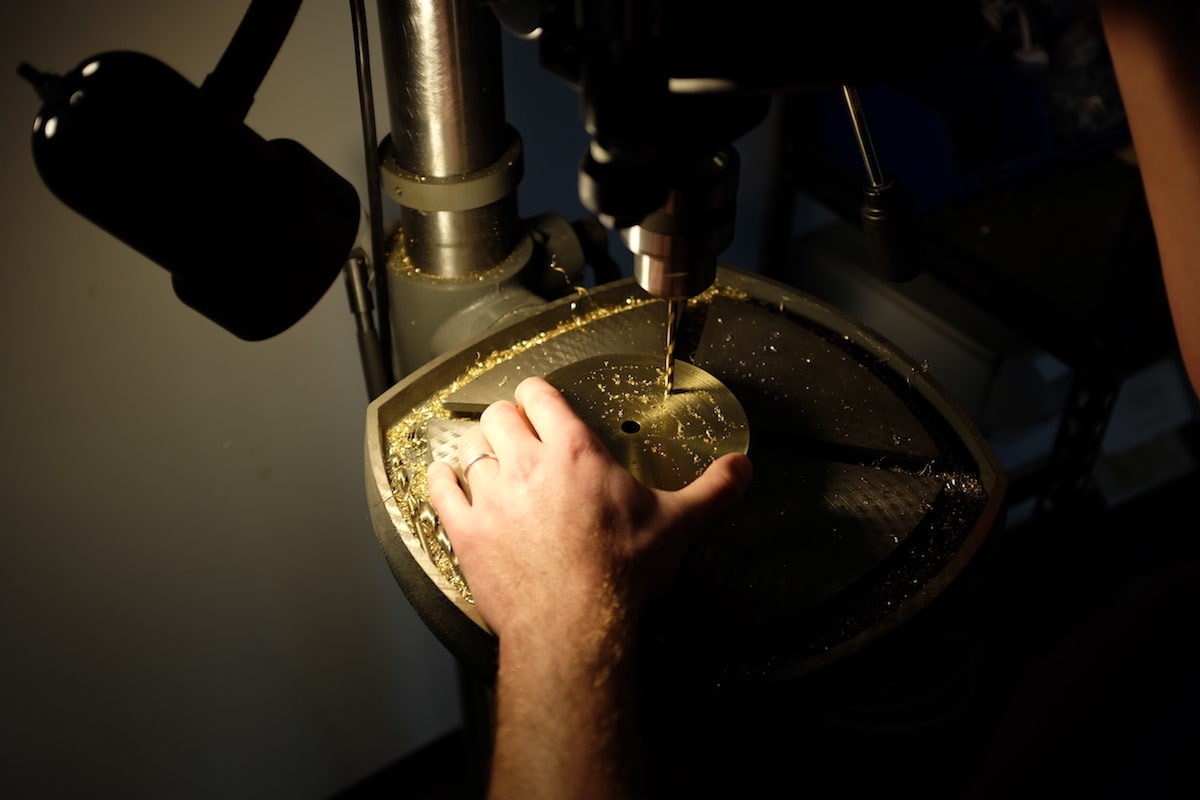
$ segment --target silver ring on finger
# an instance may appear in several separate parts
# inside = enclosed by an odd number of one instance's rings
[[[464,478],[467,478],[470,468],[483,459],[490,459],[498,461],[497,457],[494,453],[486,452],[475,455],[465,462],[462,468],[462,473]]]

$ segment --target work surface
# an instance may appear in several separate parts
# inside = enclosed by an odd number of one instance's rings
[[[1200,750],[1194,677],[1200,666],[1186,634],[1200,608],[1192,590],[1200,576],[1200,550],[1192,511],[1200,477],[1193,474],[1112,511],[1093,497],[1060,518],[1007,531],[984,556],[988,567],[977,585],[969,609],[940,630],[937,657],[909,661],[906,686],[863,686],[862,701],[820,716],[795,717],[787,729],[769,731],[732,730],[672,773],[676,791],[696,790],[697,794],[664,796],[747,796],[754,791],[772,791],[772,796],[984,798],[1063,796],[1168,798],[1198,795],[1193,755]],[[457,730],[342,795],[339,800],[400,796],[415,798],[476,798],[470,741]],[[1188,430],[1194,452],[1200,432]]]

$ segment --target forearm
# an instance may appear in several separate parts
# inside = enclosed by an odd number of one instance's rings
[[[1200,56],[1195,55],[1200,26],[1196,12],[1178,10],[1190,5],[1163,1],[1099,0],[1107,40],[1139,162],[1180,348],[1194,390],[1200,393],[1200,182]]]
[[[521,800],[589,798],[627,798],[637,795],[634,734],[634,655],[629,649],[634,639],[623,630],[608,629],[585,637],[582,642],[567,637],[543,636],[533,641],[514,637],[507,643],[502,638],[497,688],[497,727],[489,793],[491,800]]]
[[[558,391],[543,380],[530,377],[515,388],[515,403],[495,402],[481,416],[476,452],[492,455],[462,477],[471,486],[469,500],[451,466],[434,462],[427,473],[430,497],[451,540],[479,610],[500,641],[496,699],[496,729],[488,794],[494,800],[621,798],[637,795],[639,745],[635,740],[637,616],[650,596],[671,580],[690,541],[729,508],[749,485],[752,469],[746,456],[724,455],[688,486],[671,493],[648,488],[619,464]]]

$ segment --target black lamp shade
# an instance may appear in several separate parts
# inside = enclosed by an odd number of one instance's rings
[[[332,284],[354,244],[360,220],[358,196],[348,182],[296,142],[287,139],[265,140],[212,98],[163,63],[137,52],[108,52],[90,58],[59,79],[47,79],[41,88],[44,102],[33,129],[34,160],[45,183],[64,203],[169,271],[176,293],[182,301],[243,339],[260,340],[284,331],[306,314]]]

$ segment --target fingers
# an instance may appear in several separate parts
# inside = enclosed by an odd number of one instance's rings
[[[497,401],[488,406],[480,417],[480,430],[491,446],[491,451],[501,458],[507,457],[515,452],[519,452],[536,443],[538,437],[523,409],[507,401]]]
[[[498,460],[487,456],[494,456],[494,448],[484,434],[481,425],[472,427],[462,438],[457,446],[457,473],[460,480],[465,483],[469,480],[468,472],[477,479],[480,475],[493,474],[498,470]],[[470,501],[469,490],[467,496]]]
[[[672,504],[679,521],[684,527],[700,529],[709,527],[713,520],[727,513],[749,487],[753,474],[752,464],[747,456],[740,454],[727,454],[713,462],[700,477],[684,488],[665,496],[672,498]]]
[[[432,462],[427,469],[427,481],[430,501],[447,530],[457,529],[465,521],[465,517],[471,507],[469,502],[459,483],[453,467],[444,462]]]
[[[461,437],[456,447],[459,460],[463,462],[472,456],[479,453],[491,452],[494,450],[478,424],[470,427]]]
[[[562,434],[585,426],[560,392],[543,378],[533,377],[521,381],[514,393],[515,398],[524,410],[526,416],[541,440],[557,439]]]

